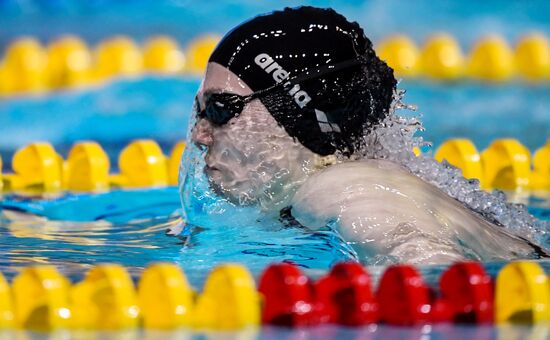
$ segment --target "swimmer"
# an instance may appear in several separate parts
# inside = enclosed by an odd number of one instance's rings
[[[242,24],[227,34],[210,57],[203,83],[196,96],[196,119],[191,132],[191,140],[205,151],[205,171],[212,189],[235,205],[256,205],[268,213],[275,213],[313,230],[332,223],[344,239],[351,243],[366,263],[407,262],[417,264],[436,264],[468,259],[487,261],[537,257],[537,247],[472,211],[433,185],[422,180],[400,165],[387,160],[360,157],[366,146],[364,136],[377,128],[389,114],[396,88],[396,81],[390,68],[376,56],[371,43],[360,26],[330,9],[299,7],[260,16]]]

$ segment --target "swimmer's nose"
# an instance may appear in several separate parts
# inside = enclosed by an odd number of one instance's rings
[[[206,119],[199,119],[199,120],[193,129],[192,134],[192,141],[196,143],[208,146],[212,145],[213,141],[213,127],[211,123]]]

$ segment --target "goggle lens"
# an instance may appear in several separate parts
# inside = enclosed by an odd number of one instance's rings
[[[239,115],[242,111],[247,102],[247,97],[240,96],[235,94],[223,93],[208,94],[205,99],[205,108],[200,112],[199,117],[208,119],[212,123],[216,125],[224,125],[231,119]]]

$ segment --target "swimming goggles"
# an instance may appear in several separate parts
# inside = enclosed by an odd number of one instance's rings
[[[246,104],[255,99],[260,98],[278,88],[283,87],[288,87],[307,80],[321,77],[321,76],[354,66],[367,63],[365,56],[358,56],[357,58],[326,66],[312,72],[307,72],[292,78],[286,81],[278,83],[266,89],[260,90],[246,96],[229,93],[206,93],[204,100],[205,106],[199,113],[198,117],[207,119],[215,125],[223,125],[233,118],[239,115],[243,110]],[[201,110],[197,96],[195,100],[196,107]]]

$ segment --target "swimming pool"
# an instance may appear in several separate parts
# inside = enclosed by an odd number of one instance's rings
[[[184,268],[190,282],[197,288],[201,288],[212,266],[230,261],[244,263],[256,277],[271,262],[291,261],[300,265],[313,277],[318,277],[335,262],[354,259],[353,250],[331,231],[313,232],[268,223],[261,230],[245,222],[237,227],[224,227],[224,222],[213,220],[201,230],[196,230],[186,242],[165,235],[163,230],[178,223],[179,196],[176,187],[143,190],[124,190],[96,195],[68,195],[48,200],[3,196],[3,205],[34,213],[42,217],[30,216],[6,210],[0,220],[1,257],[0,270],[11,280],[20,267],[36,264],[52,263],[73,280],[78,281],[92,265],[107,262],[122,263],[136,279],[147,264],[159,261],[173,262]],[[4,160],[4,169],[9,169],[11,156],[16,148],[35,140],[49,140],[64,157],[73,142],[84,139],[99,140],[113,160],[130,139],[147,137],[157,139],[166,152],[178,140],[184,139],[192,98],[199,84],[198,79],[148,77],[140,80],[119,80],[104,87],[82,91],[68,91],[35,98],[21,97],[0,101],[0,124],[4,132],[0,136],[0,151]],[[485,148],[494,138],[515,137],[533,151],[545,143],[550,131],[550,87],[544,84],[535,86],[513,83],[489,87],[474,83],[458,83],[447,85],[420,81],[404,80],[399,87],[409,90],[404,101],[418,105],[426,128],[425,139],[433,141],[435,147],[452,136],[472,139],[479,149]],[[407,337],[428,334],[435,336],[460,336],[507,337],[518,331],[517,337],[533,332],[536,336],[546,332],[538,328],[504,328],[437,325],[410,329],[381,326],[356,330],[325,326],[313,329],[291,330],[269,327],[261,330],[261,337],[318,337],[326,335],[352,337]],[[550,202],[547,197],[531,197],[527,201],[531,212],[541,219],[550,220]],[[420,268],[428,282],[433,285],[444,268],[438,267]],[[467,42],[473,39],[473,31],[458,29],[462,16],[452,22],[458,37]],[[79,32],[93,41],[110,32],[113,26],[95,31]],[[492,26],[513,37],[522,26],[518,24],[512,27]],[[488,272],[495,276],[504,263],[486,264]],[[12,35],[21,31],[15,15],[10,31]],[[377,281],[382,268],[368,268]],[[547,29],[542,18],[533,21],[537,28]],[[243,221],[253,214],[244,208],[240,213]],[[510,19],[510,8],[495,21]],[[393,3],[383,9],[390,13],[400,5]],[[421,36],[424,32],[421,26],[410,34]],[[41,33],[46,37],[57,34],[57,29],[52,28],[51,32]],[[139,15],[145,8],[137,6],[133,15]],[[471,10],[460,6],[463,17]],[[234,8],[235,17],[246,15]],[[377,2],[370,2],[368,9],[376,8]],[[550,265],[542,262],[546,271],[550,271]],[[206,335],[215,338],[221,334],[211,333]],[[253,338],[257,333],[243,333]],[[502,120],[515,123],[501,124]],[[383,34],[374,30],[374,36]]]
[[[52,264],[73,281],[78,283],[92,266],[106,262],[123,264],[136,281],[145,267],[159,261],[175,263],[184,269],[189,282],[197,289],[203,286],[211,269],[215,266],[228,262],[237,262],[246,265],[256,279],[269,264],[276,262],[292,262],[301,266],[310,277],[317,278],[336,262],[356,259],[353,250],[337,235],[330,231],[309,232],[302,229],[285,227],[273,220],[259,228],[256,223],[247,223],[253,211],[239,210],[241,223],[229,225],[214,218],[199,229],[194,231],[186,241],[165,234],[165,230],[180,222],[181,206],[177,187],[151,189],[118,190],[101,194],[68,194],[46,199],[19,197],[5,194],[2,204],[17,210],[5,209],[0,220],[1,253],[0,271],[11,280],[21,268],[34,264]],[[106,96],[121,97],[126,93],[137,98],[142,94],[157,91],[174,95],[165,97],[177,107],[181,107],[179,94],[186,92],[174,90],[196,87],[197,81],[147,79],[137,82],[120,81],[93,92],[60,94],[39,99],[15,99],[11,107],[38,107],[75,105],[80,107],[72,109],[86,119],[97,119],[108,122],[113,116],[98,117],[85,111]],[[492,337],[508,334],[509,329],[497,327],[438,326],[431,328],[400,329],[387,326],[354,330],[329,326],[293,331],[275,328],[262,329],[260,333],[242,333],[250,337],[294,336],[302,335],[314,337],[329,333],[335,336],[407,336],[428,333],[434,336],[468,333]],[[159,116],[127,110],[120,124],[86,123],[80,128],[72,130],[77,134],[93,134],[116,135],[121,141],[102,143],[114,161],[124,144],[119,133],[136,133],[123,129],[125,120],[143,116],[143,128],[158,120]],[[445,90],[431,84],[416,84],[409,93],[421,107],[421,100],[429,101],[432,107],[437,105],[434,98],[442,98],[440,105],[446,105]],[[476,84],[458,86],[452,90],[480,101],[490,101],[492,96],[499,97],[493,92],[518,93],[512,88],[504,87],[493,90],[479,91]],[[532,196],[519,199],[528,204],[531,212],[540,219],[550,220],[550,198]],[[419,268],[428,283],[436,287],[439,276],[446,266],[426,266]],[[467,129],[470,123],[463,119],[457,119],[462,128],[447,122],[448,129],[482,134],[486,139],[470,136],[482,146],[491,139],[474,129]],[[181,130],[162,121],[156,123],[167,126],[167,130],[160,129],[165,136],[177,136],[163,141],[166,154]],[[494,277],[506,263],[485,263],[486,270]],[[68,121],[50,120],[50,131],[72,131],[61,126]],[[494,136],[508,135],[508,125],[495,124]],[[383,271],[383,267],[368,267],[376,282]],[[520,334],[528,334],[537,330],[528,327],[512,329]],[[533,146],[544,140],[542,134],[531,134]],[[171,104],[164,102],[159,106],[154,100],[151,104],[160,107],[160,117],[165,118],[162,108]],[[61,155],[66,156],[69,143],[60,143]],[[435,135],[433,139],[456,135],[444,129],[441,135]],[[514,119],[517,111],[511,109],[503,115]],[[468,113],[472,106],[466,106],[464,115],[476,117],[477,113]],[[440,121],[441,117],[432,117],[434,125],[445,125]],[[187,117],[177,115],[176,119],[185,125]],[[26,116],[22,115],[17,118],[24,127]],[[540,262],[545,270],[550,270],[550,263]],[[20,109],[33,119],[32,110]],[[515,133],[521,135],[522,126],[517,124]],[[20,214],[21,210],[33,213],[38,216]],[[100,131],[94,126],[100,126],[106,130]],[[55,138],[67,138],[57,133]],[[531,92],[524,88],[524,96]],[[186,90],[190,97],[194,90]],[[491,114],[483,117],[490,121]],[[139,335],[153,336],[147,332]],[[548,123],[543,116],[542,124]],[[55,109],[52,114],[63,111]],[[211,337],[220,336],[212,332]]]

